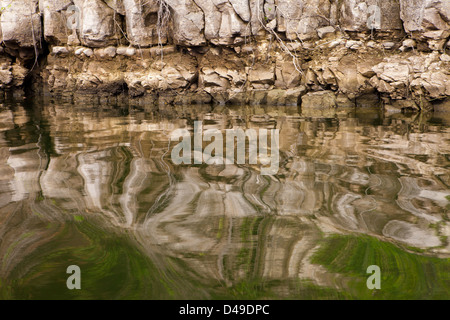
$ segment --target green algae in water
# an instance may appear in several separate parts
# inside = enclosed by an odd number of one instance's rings
[[[138,299],[176,299],[193,297],[200,298],[206,298],[205,296],[192,294],[193,287],[182,281],[173,281],[182,277],[174,269],[170,270],[167,265],[180,263],[175,259],[166,259],[166,269],[159,268],[123,234],[108,233],[89,222],[87,218],[75,223],[67,222],[58,235],[53,241],[40,248],[39,253],[33,253],[21,262],[7,279],[0,279],[0,299]],[[70,275],[65,272],[69,265],[78,265],[81,270],[81,290],[67,290],[66,281]],[[27,265],[34,265],[24,276],[20,276],[19,271],[27,270]]]
[[[45,106],[33,113],[29,109],[12,108],[14,118],[23,120],[1,132],[0,147],[2,182],[0,196],[0,252],[0,299],[417,299],[449,299],[449,260],[431,256],[437,252],[448,256],[448,216],[450,196],[434,199],[435,191],[445,196],[448,192],[448,143],[450,118],[435,122],[381,118],[371,113],[358,111],[355,117],[336,119],[308,119],[277,106],[274,110],[249,107],[247,111],[236,109],[242,116],[242,125],[270,127],[276,123],[281,129],[282,169],[277,177],[260,177],[254,167],[243,165],[238,171],[228,172],[219,166],[171,166],[168,147],[169,127],[182,128],[201,116],[196,108],[169,109],[174,114],[166,118],[157,110],[150,111],[159,117],[135,112],[101,111],[70,104]],[[427,236],[434,237],[443,245],[424,249],[414,248],[407,238],[394,240],[383,233],[384,227],[394,219],[416,226]],[[366,288],[367,266],[380,265],[382,274],[381,291]],[[78,265],[81,269],[81,290],[68,290],[66,285],[68,265]],[[214,111],[220,120],[209,121],[211,125],[226,129],[233,126],[235,115],[223,108]],[[336,210],[341,205],[358,215],[355,228],[340,220]],[[334,229],[359,232],[352,236],[337,235],[326,238],[322,230],[323,217]],[[270,125],[250,118],[263,112],[275,118]],[[413,214],[418,210],[443,221],[432,223]],[[410,154],[410,135],[415,135],[415,154]],[[362,235],[369,230],[385,241]],[[318,248],[312,259],[316,265],[310,266],[311,250]],[[39,128],[35,119],[38,112],[43,119]],[[398,205],[401,197],[412,210]],[[2,118],[10,119],[7,111]]]
[[[450,259],[441,259],[408,252],[401,249],[393,244],[368,236],[347,236],[335,235],[324,239],[322,245],[312,258],[313,263],[322,265],[331,272],[339,274],[335,277],[342,277],[349,281],[345,289],[352,298],[363,299],[447,299],[450,295]],[[378,265],[381,270],[381,290],[367,290],[366,281],[370,274],[365,273],[369,265]]]

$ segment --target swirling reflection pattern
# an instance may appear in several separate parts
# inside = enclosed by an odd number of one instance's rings
[[[0,109],[0,290],[2,298],[60,297],[69,295],[64,289],[65,267],[71,263],[86,266],[93,286],[103,286],[100,293],[92,288],[84,298],[185,298],[244,297],[288,297],[300,294],[293,281],[306,280],[315,286],[344,290],[348,283],[340,275],[312,262],[311,258],[327,235],[367,235],[393,244],[402,250],[414,250],[422,255],[448,259],[450,255],[449,190],[450,129],[445,118],[384,118],[372,112],[326,119],[305,118],[294,108],[266,108],[254,107],[228,108],[204,106],[148,109],[135,107],[84,107],[48,103],[43,107],[26,107],[20,104],[4,106]],[[193,129],[193,120],[203,120],[205,129],[250,128],[276,128],[280,130],[280,170],[277,176],[260,176],[258,166],[242,165],[174,165],[170,158],[170,133],[177,128]]]

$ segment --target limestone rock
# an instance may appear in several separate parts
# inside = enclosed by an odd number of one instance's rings
[[[402,30],[402,23],[400,19],[400,5],[398,1],[384,0],[345,0],[341,2],[339,23],[344,30],[351,31],[367,31],[372,29],[384,31],[391,30]]]
[[[301,114],[306,117],[333,117],[336,115],[337,107],[337,100],[334,92],[330,91],[319,91],[321,92],[308,93],[302,97],[301,110]]]
[[[192,58],[183,57],[180,53],[175,53],[164,57],[165,61],[163,64],[159,59],[157,63],[152,64],[150,68],[141,68],[133,70],[135,62],[130,60],[128,68],[129,71],[124,74],[124,79],[133,96],[138,96],[148,92],[158,91],[175,90],[184,88],[194,80],[197,76],[196,66]]]
[[[300,84],[301,76],[300,72],[296,68],[294,64],[291,59],[287,58],[288,59],[278,60],[276,63],[275,74],[276,72],[276,79],[275,83],[276,87],[285,89],[297,87]]]
[[[217,45],[225,45],[234,43],[234,38],[237,36],[247,36],[251,34],[244,22],[239,16],[234,9],[238,4],[236,0],[234,7],[229,1],[217,0],[213,1],[209,0],[195,0],[195,2],[202,10],[204,14],[205,28],[205,35],[206,39]]]
[[[289,106],[293,106],[300,105],[301,103],[301,97],[307,93],[307,90],[305,86],[301,85],[297,87],[289,89],[286,92],[286,101],[285,105]]]
[[[89,48],[87,48],[83,50],[83,54],[88,57],[91,57],[93,54],[93,50]]]
[[[440,60],[444,62],[450,62],[450,55],[446,54],[442,54],[440,57]]]
[[[2,39],[5,46],[13,49],[24,48],[40,47],[40,39],[42,34],[40,17],[37,11],[36,12],[38,2],[37,0],[15,1],[12,5],[11,1],[4,0],[0,1],[0,6],[5,8],[2,12],[0,18],[0,23]]]
[[[13,79],[12,68],[11,63],[11,59],[3,58],[2,60],[1,58],[0,69],[0,88],[4,88],[9,86],[8,85],[12,83]]]
[[[428,30],[450,30],[450,2],[447,0],[400,0],[400,4],[401,10],[400,15],[404,25],[405,31],[409,33],[418,31],[422,32]]]
[[[200,83],[205,87],[217,87],[221,88],[226,89],[230,88],[230,84],[228,79],[224,77],[221,77],[219,73],[218,73],[213,69],[206,67],[208,68],[202,68],[201,77]]]
[[[43,15],[44,36],[46,41],[53,44],[60,45],[67,44],[68,36],[68,27],[73,25],[75,30],[76,24],[79,20],[81,16],[81,10],[73,5],[72,1],[68,0],[39,0],[39,8]],[[70,8],[70,11],[66,10]],[[68,24],[68,18],[70,21]]]
[[[197,46],[206,45],[206,40],[203,31],[205,27],[203,11],[195,4],[193,0],[165,0],[172,9],[173,17],[172,15],[173,23],[173,32],[172,36],[176,44],[190,46]]]
[[[122,0],[103,0],[108,6],[114,10],[119,14],[123,16],[127,15],[126,14],[126,11],[124,5],[124,1]]]
[[[417,79],[416,82],[412,82],[411,84],[414,88],[418,84],[424,87],[428,93],[431,98],[441,99],[446,97],[450,95],[450,75],[441,72],[437,71],[430,71],[425,73],[421,75],[421,80]]]
[[[12,85],[16,87],[21,87],[26,77],[29,73],[29,70],[26,68],[16,63],[17,64],[13,64],[12,68],[12,72],[13,78]]]
[[[248,79],[253,85],[258,84],[266,84],[270,85],[274,84],[275,78],[275,71],[273,67],[271,66],[266,66],[260,65],[250,70],[248,77]]]
[[[91,47],[104,47],[115,44],[121,36],[116,24],[119,17],[114,14],[114,10],[112,9],[103,2],[99,0],[74,0],[75,5],[81,9],[80,30],[80,39],[83,45]]]
[[[346,44],[346,48],[353,50],[357,50],[361,48],[362,48],[363,44],[361,41],[349,40]]]
[[[319,92],[315,92],[311,93],[311,92],[307,94],[302,97],[302,109],[312,109],[321,110],[325,109],[334,108],[337,106],[337,102],[335,93],[331,91],[321,91]]]
[[[306,88],[303,86],[299,86],[299,87],[286,90],[278,89],[271,90],[267,92],[266,101],[267,105],[278,106],[298,106],[301,102],[301,98],[306,92]]]
[[[13,78],[12,72],[9,70],[0,70],[0,87],[3,88],[4,88],[4,86],[9,84],[12,82]]]
[[[235,11],[242,20],[246,22],[249,22],[251,17],[249,3],[247,0],[229,0]]]
[[[130,57],[134,56],[136,53],[136,49],[132,47],[118,47],[116,50],[116,52],[118,55],[122,55]]]
[[[407,39],[403,41],[402,45],[406,48],[416,48],[417,44],[415,40],[411,39]]]
[[[404,63],[404,64],[396,62],[383,62],[374,67],[373,70],[378,76],[381,79],[387,82],[402,82],[407,83],[410,77],[410,72],[408,64]]]
[[[158,30],[157,26],[158,18],[159,2],[156,0],[143,1],[135,0],[123,0],[123,6],[125,11],[127,31],[128,38],[131,42],[131,44],[138,46],[145,47],[157,44],[160,42],[162,44],[167,41],[167,24]],[[168,11],[166,14],[170,14]]]
[[[316,30],[321,27],[329,26],[330,19],[331,5],[330,1],[326,0],[310,0],[306,1],[286,0],[278,0],[277,11],[278,32],[286,32],[286,38],[293,40],[299,38],[303,40],[312,38],[317,36]]]
[[[65,47],[60,47],[56,46],[52,48],[52,53],[56,55],[61,55],[68,54],[69,52],[67,48]]]
[[[113,58],[116,56],[117,50],[115,47],[110,46],[110,47],[98,49],[94,50],[94,53],[97,57],[102,58]]]
[[[331,71],[335,76],[339,90],[343,93],[353,95],[358,95],[359,92],[364,91],[364,87],[367,86],[366,82],[367,78],[362,75],[358,72],[358,64],[354,57],[350,56],[345,56],[340,62],[337,66],[330,66]]]
[[[264,12],[264,0],[247,0],[249,1],[250,13],[250,18],[251,16],[250,22],[251,32],[255,37],[262,29],[262,23],[263,25],[265,19]],[[279,2],[279,6],[280,8],[280,4]]]
[[[331,35],[335,33],[335,28],[331,26],[326,26],[328,27],[319,28],[317,31],[319,38],[321,38],[321,39],[329,35]]]
[[[390,50],[394,49],[395,45],[395,43],[390,41],[389,42],[385,42],[382,44],[384,49],[386,50]]]

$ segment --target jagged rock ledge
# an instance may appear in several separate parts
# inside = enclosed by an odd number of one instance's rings
[[[153,0],[142,2],[135,0],[16,0],[11,6],[8,1],[0,1],[2,6],[0,24],[2,43],[0,50],[0,89],[6,95],[20,96],[26,88],[59,98],[80,98],[90,100],[119,96],[148,103],[167,104],[249,104],[298,105],[320,112],[326,108],[364,106],[380,103],[390,112],[405,110],[431,110],[435,101],[447,100],[450,94],[450,4],[448,0],[398,1],[352,0]]]

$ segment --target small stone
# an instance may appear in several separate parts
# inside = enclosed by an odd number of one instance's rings
[[[331,49],[336,47],[342,44],[344,44],[342,40],[335,40],[331,42],[330,42],[328,46],[330,49],[331,47]]]
[[[244,43],[245,43],[245,39],[241,37],[236,37],[234,40],[233,44],[236,45],[240,45]]]
[[[253,46],[249,45],[246,45],[242,46],[242,52],[245,53],[252,53],[254,50]]]
[[[353,50],[357,50],[361,48],[362,44],[362,42],[360,41],[349,40],[346,44],[346,48]]]
[[[321,38],[321,39],[327,36],[335,33],[335,28],[331,26],[326,26],[328,27],[319,28],[317,31],[319,38]]]
[[[136,49],[132,47],[119,47],[118,49],[117,47],[116,53],[119,55],[123,55],[131,57],[132,56],[136,53]]]
[[[440,51],[444,49],[445,42],[438,40],[428,40],[428,46],[431,50],[436,51]]]
[[[292,51],[294,51],[299,50],[302,46],[303,45],[299,42],[295,41],[296,42],[290,42],[286,43],[287,48]]]
[[[93,54],[94,53],[92,49],[88,48],[87,48],[83,50],[83,54],[88,57],[91,57]]]
[[[127,48],[125,55],[130,57],[135,55],[136,51],[136,49],[131,47],[129,48]]]
[[[114,47],[111,46],[104,49],[104,54],[107,55],[112,58],[116,56],[117,49]]]
[[[422,36],[427,38],[437,40],[442,39],[446,39],[444,38],[448,37],[448,31],[446,30],[436,30],[432,31],[429,31],[422,34]]]
[[[412,39],[407,39],[403,41],[402,45],[407,48],[415,48],[416,46],[416,41]]]
[[[69,52],[67,48],[65,47],[56,46],[52,48],[52,52],[54,55],[63,54],[67,54]]]
[[[267,99],[266,103],[269,105],[277,106],[278,105],[285,105],[286,103],[286,91],[284,90],[279,89],[275,89],[267,92]]]
[[[116,53],[119,55],[123,55],[131,57],[132,56],[136,53],[136,49],[132,47],[119,47],[118,49],[117,47]]]
[[[371,42],[370,40],[367,44],[367,47],[371,48],[375,48],[376,46],[376,42],[371,40]]]
[[[125,55],[126,53],[127,47],[118,47],[116,50],[116,54],[121,55]]]
[[[395,113],[401,113],[402,111],[402,110],[397,108],[391,105],[387,104],[385,105],[384,106],[384,110],[385,112],[390,114]]]
[[[277,22],[275,18],[274,20],[270,21],[266,26],[271,29],[272,29],[272,30],[276,28]]]
[[[160,60],[155,61],[152,65],[152,68],[156,70],[161,71],[166,65],[167,64]]]
[[[383,45],[384,49],[389,50],[393,49],[395,47],[395,43],[393,42],[385,42],[381,45]]]
[[[75,46],[80,45],[80,42],[77,35],[75,34],[73,34],[68,36],[67,45],[71,46]]]
[[[210,50],[210,52],[214,55],[219,56],[221,54],[221,50],[220,48],[212,47]]]
[[[85,48],[82,47],[75,50],[75,55],[77,55],[77,56],[82,54]]]
[[[450,55],[446,54],[442,54],[440,57],[440,60],[444,62],[450,62]]]
[[[157,46],[150,48],[150,55],[153,57],[160,56],[162,52],[163,56],[164,55],[163,48],[160,46]]]

